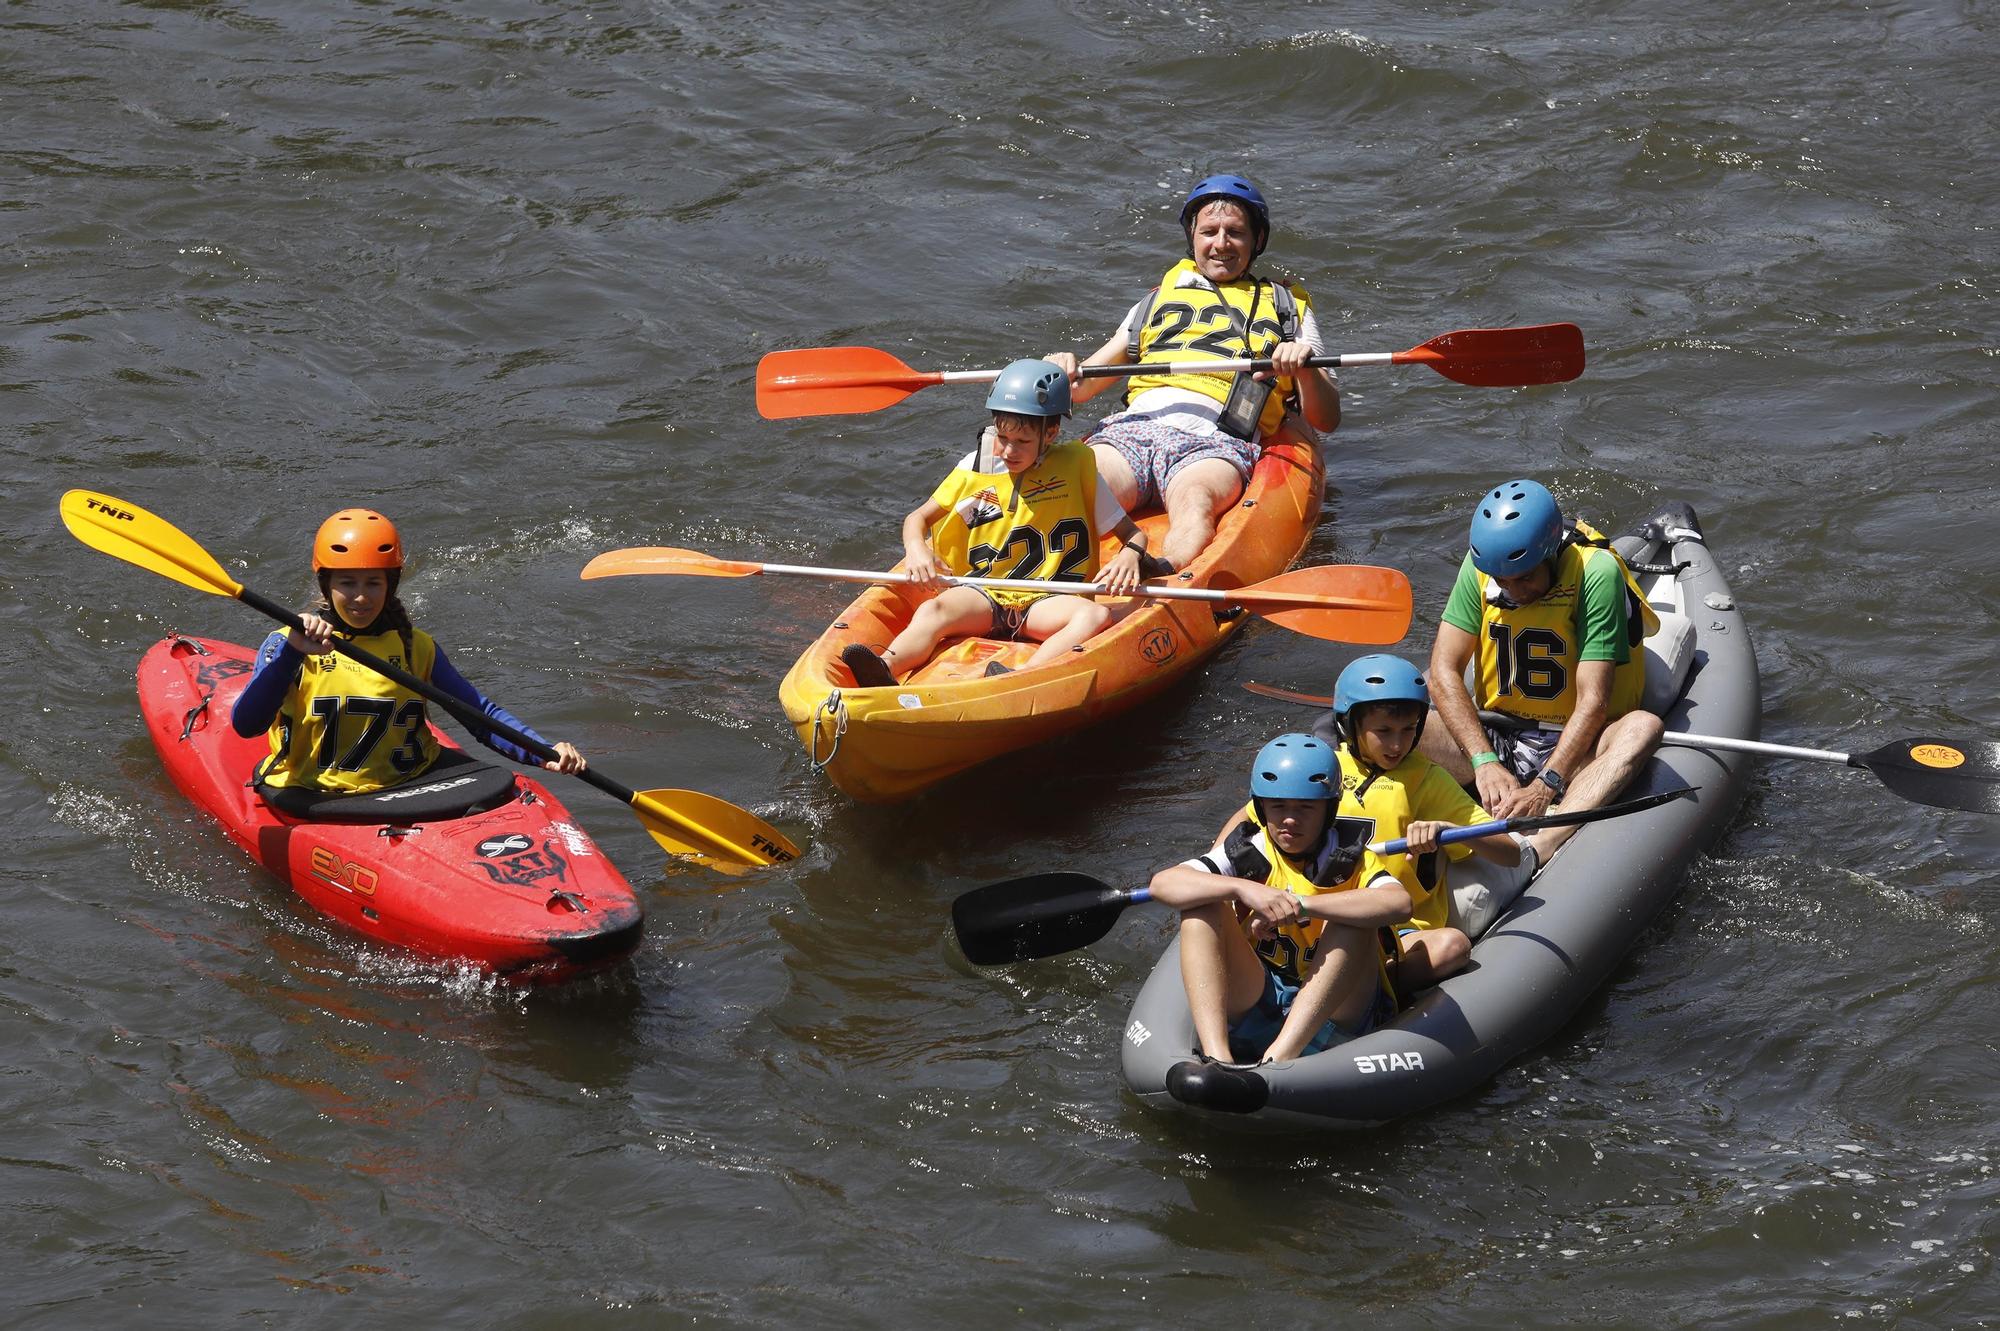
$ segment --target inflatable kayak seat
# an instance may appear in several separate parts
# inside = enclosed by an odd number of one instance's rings
[[[1695,643],[1695,628],[1688,618],[1674,610],[1654,607],[1660,622],[1658,631],[1644,640],[1646,677],[1640,706],[1657,715],[1664,715],[1681,697],[1693,659]]]
[[[517,788],[513,770],[476,760],[458,750],[446,748],[428,771],[407,783],[364,794],[346,794],[257,785],[257,794],[276,812],[305,821],[351,824],[410,824],[448,820],[492,808],[514,797]]]

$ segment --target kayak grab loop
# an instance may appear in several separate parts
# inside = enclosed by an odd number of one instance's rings
[[[174,633],[173,640],[177,646],[183,646],[191,650],[194,654],[203,655],[210,655],[209,649],[198,640]]]
[[[378,838],[394,838],[418,834],[423,829],[416,825],[387,825],[378,829],[377,834]]]
[[[816,706],[812,719],[812,731],[809,752],[812,768],[816,773],[824,770],[834,759],[837,754],[840,742],[847,729],[848,715],[839,690],[835,688]],[[819,757],[820,740],[823,722],[830,717],[832,738],[824,758]]]
[[[196,722],[208,709],[212,695],[204,695],[201,701],[187,711],[179,739],[183,742],[188,740],[194,728]]]
[[[574,913],[585,914],[589,913],[589,908],[579,896],[567,890],[557,889],[552,892],[546,907],[552,914],[560,908]]]

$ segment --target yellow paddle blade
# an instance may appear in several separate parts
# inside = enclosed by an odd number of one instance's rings
[[[668,547],[634,547],[609,551],[595,557],[585,566],[580,576],[584,579],[631,575],[672,575],[730,577],[744,577],[762,573],[762,566],[754,562],[722,560],[691,550]]]
[[[671,853],[690,856],[712,866],[723,869],[784,863],[798,858],[799,848],[779,831],[750,812],[717,797],[694,791],[675,789],[654,789],[635,792],[631,805],[654,840]]]
[[[109,495],[78,489],[65,493],[58,507],[68,531],[85,545],[206,593],[235,597],[243,590],[201,546],[168,522],[138,506]]]

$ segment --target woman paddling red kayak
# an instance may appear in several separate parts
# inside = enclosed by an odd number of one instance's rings
[[[303,627],[271,633],[258,654],[256,671],[232,709],[232,725],[246,739],[268,732],[271,751],[253,779],[259,794],[276,809],[308,815],[315,796],[365,793],[414,780],[437,762],[441,749],[429,727],[425,701],[418,693],[332,649],[335,634],[439,687],[468,706],[539,741],[542,737],[486,698],[454,669],[432,636],[414,627],[397,594],[404,563],[403,545],[394,523],[376,511],[349,507],[326,519],[315,536],[311,562],[323,600],[317,610],[301,615]],[[546,769],[574,775],[588,766],[575,746],[561,741]],[[534,762],[527,751],[486,730],[480,740],[514,762]]]

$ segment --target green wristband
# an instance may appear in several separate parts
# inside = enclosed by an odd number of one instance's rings
[[[1471,756],[1471,767],[1475,770],[1485,765],[1501,761],[1497,754],[1491,751],[1487,751]]]

